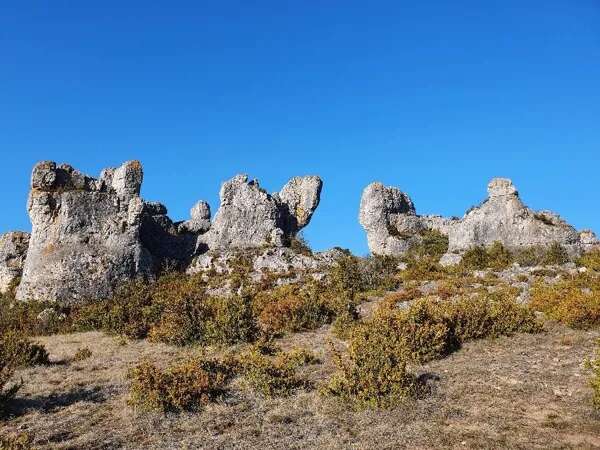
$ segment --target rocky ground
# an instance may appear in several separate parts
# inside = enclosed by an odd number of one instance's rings
[[[0,433],[24,432],[32,435],[36,448],[53,449],[283,448],[600,448],[600,415],[591,408],[591,390],[584,360],[592,357],[600,331],[577,331],[547,321],[546,332],[471,342],[449,357],[419,367],[419,373],[427,378],[432,389],[429,395],[389,411],[375,410],[355,411],[332,399],[320,396],[317,389],[302,390],[287,398],[265,399],[241,388],[220,402],[207,406],[200,412],[167,415],[137,411],[127,404],[128,392],[127,371],[143,357],[163,365],[198,351],[194,348],[180,348],[140,341],[131,341],[97,332],[57,335],[38,338],[50,350],[52,365],[21,370],[18,375],[27,381],[12,408],[12,416],[0,425]],[[316,386],[334,371],[330,342],[337,348],[345,345],[331,334],[330,325],[317,330],[289,335],[278,342],[283,348],[308,347],[316,353],[321,362],[306,367],[306,375]],[[80,362],[72,361],[73,354],[81,347],[89,347],[93,356]],[[380,298],[373,298],[362,306],[363,314],[368,314]]]

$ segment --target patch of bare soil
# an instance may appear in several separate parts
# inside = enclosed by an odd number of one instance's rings
[[[588,373],[582,362],[594,354],[594,342],[600,335],[599,331],[577,331],[550,324],[546,333],[472,342],[450,357],[430,363],[417,369],[428,381],[432,392],[424,398],[390,411],[354,411],[335,400],[321,397],[316,390],[299,392],[289,398],[267,399],[256,396],[237,385],[228,397],[196,414],[165,415],[139,412],[127,405],[126,371],[143,357],[163,364],[196,351],[192,348],[182,349],[142,341],[124,343],[121,339],[96,332],[38,338],[49,348],[54,365],[23,370],[17,374],[26,382],[13,407],[12,416],[0,424],[0,434],[18,431],[30,433],[38,449],[102,449],[259,448],[263,449],[412,448],[600,448],[600,415],[592,410]],[[321,382],[334,370],[328,344],[344,345],[331,335],[329,326],[314,331],[292,335],[279,342],[284,347],[304,346],[314,350],[322,364],[308,366],[306,375],[315,383]],[[70,361],[79,347],[89,347],[93,357],[77,362]]]

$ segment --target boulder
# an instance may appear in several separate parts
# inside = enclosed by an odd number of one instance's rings
[[[220,207],[210,228],[199,240],[210,250],[241,248],[249,248],[265,246],[283,247],[296,235],[298,231],[308,224],[319,203],[322,182],[318,176],[296,177],[289,181],[280,192],[272,195],[260,187],[258,180],[249,180],[247,175],[237,175],[223,184],[220,191]]]
[[[30,235],[24,232],[10,232],[0,236],[0,293],[5,293],[14,287],[21,277],[29,243]]]
[[[573,257],[599,244],[594,234],[588,231],[579,232],[556,214],[549,211],[533,211],[522,203],[517,190],[510,179],[503,178],[494,178],[488,185],[488,198],[478,206],[472,208],[461,218],[446,218],[439,216],[423,216],[417,215],[413,204],[408,195],[393,187],[386,187],[379,183],[373,183],[364,190],[360,210],[360,223],[366,231],[370,250],[374,254],[399,256],[406,253],[410,246],[420,240],[420,233],[429,229],[437,230],[448,236],[449,242],[448,252],[441,260],[444,265],[457,263],[460,259],[460,255],[473,246],[488,246],[497,241],[510,249],[523,248],[533,246],[546,246],[556,242],[562,245]]]

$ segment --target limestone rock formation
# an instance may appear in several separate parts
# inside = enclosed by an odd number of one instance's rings
[[[459,261],[461,253],[476,245],[488,246],[498,240],[508,248],[520,248],[539,245],[544,246],[556,242],[564,246],[570,254],[575,255],[587,250],[599,243],[592,231],[586,231],[579,233],[556,214],[548,211],[533,211],[522,203],[516,188],[509,179],[495,178],[488,184],[488,198],[480,205],[469,210],[462,218],[445,218],[438,216],[417,216],[413,203],[407,195],[396,188],[384,186],[380,183],[373,183],[364,190],[361,202],[359,221],[367,233],[369,247],[372,253],[384,255],[403,255],[413,243],[418,242],[423,231],[433,229],[447,235],[449,240],[448,253],[442,257],[442,263],[451,264]]]
[[[280,192],[272,195],[260,187],[257,180],[249,180],[247,175],[237,175],[222,185],[220,193],[220,207],[210,228],[200,239],[210,250],[238,248],[248,248],[266,246],[283,247],[302,228],[308,224],[319,202],[322,182],[317,176],[296,177],[289,181]]]
[[[134,161],[125,164],[117,169],[106,169],[98,180],[89,177],[66,165],[57,165],[53,162],[43,162],[36,165],[33,171],[28,206],[32,227],[31,239],[21,282],[17,290],[17,298],[24,300],[30,299],[60,301],[67,303],[107,297],[116,283],[140,275],[151,276],[152,258],[149,252],[141,245],[139,233],[144,206],[139,194],[143,175],[141,165]]]
[[[280,249],[288,244],[298,231],[308,224],[318,204],[322,183],[318,177],[295,177],[278,193],[271,195],[260,188],[257,181],[249,181],[246,175],[240,175],[223,184],[221,191],[221,206],[212,224],[209,204],[201,200],[191,210],[190,220],[175,223],[169,218],[166,206],[157,202],[144,202],[139,195],[144,173],[138,161],[127,162],[117,169],[105,169],[98,179],[87,176],[68,165],[46,161],[36,165],[32,174],[28,208],[32,224],[31,239],[15,234],[5,235],[0,242],[0,288],[6,289],[14,279],[23,276],[15,294],[19,300],[46,300],[69,304],[92,301],[110,296],[119,283],[139,277],[151,279],[167,269],[187,270],[194,258],[211,250],[227,254],[230,250],[269,246]],[[262,262],[277,266],[284,264],[285,258],[275,254],[271,262],[266,255]],[[202,266],[201,259],[196,258],[196,266]]]
[[[22,274],[24,264],[29,242],[30,234],[23,232],[10,232],[0,236],[0,293],[5,293],[14,286],[14,283],[18,281]]]

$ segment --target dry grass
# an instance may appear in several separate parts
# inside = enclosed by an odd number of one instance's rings
[[[572,448],[594,448],[600,446],[600,416],[591,408],[592,390],[588,382],[589,372],[581,362],[594,355],[594,342],[600,335],[598,331],[571,330],[559,325],[550,325],[547,333],[535,335],[527,334],[471,342],[449,357],[423,366],[418,373],[431,386],[432,394],[394,410],[351,411],[336,401],[322,397],[314,390],[301,390],[286,398],[270,398],[239,388],[218,402],[206,405],[200,412],[175,415],[136,412],[127,405],[128,391],[126,374],[142,357],[164,368],[172,362],[198,354],[194,348],[180,348],[144,341],[123,342],[117,338],[96,332],[49,336],[39,340],[50,349],[53,365],[20,370],[17,374],[28,381],[13,404],[12,417],[0,425],[0,433],[27,432],[33,436],[35,446],[42,449],[108,449],[112,448],[153,449],[176,448]],[[331,336],[329,325],[316,330],[290,335],[278,342],[285,350],[300,346],[314,349],[321,363],[306,366],[304,377],[315,382],[326,379],[335,369],[326,343],[331,339],[339,350],[345,345]],[[91,348],[92,356],[80,362],[67,363],[77,349],[84,346]]]

